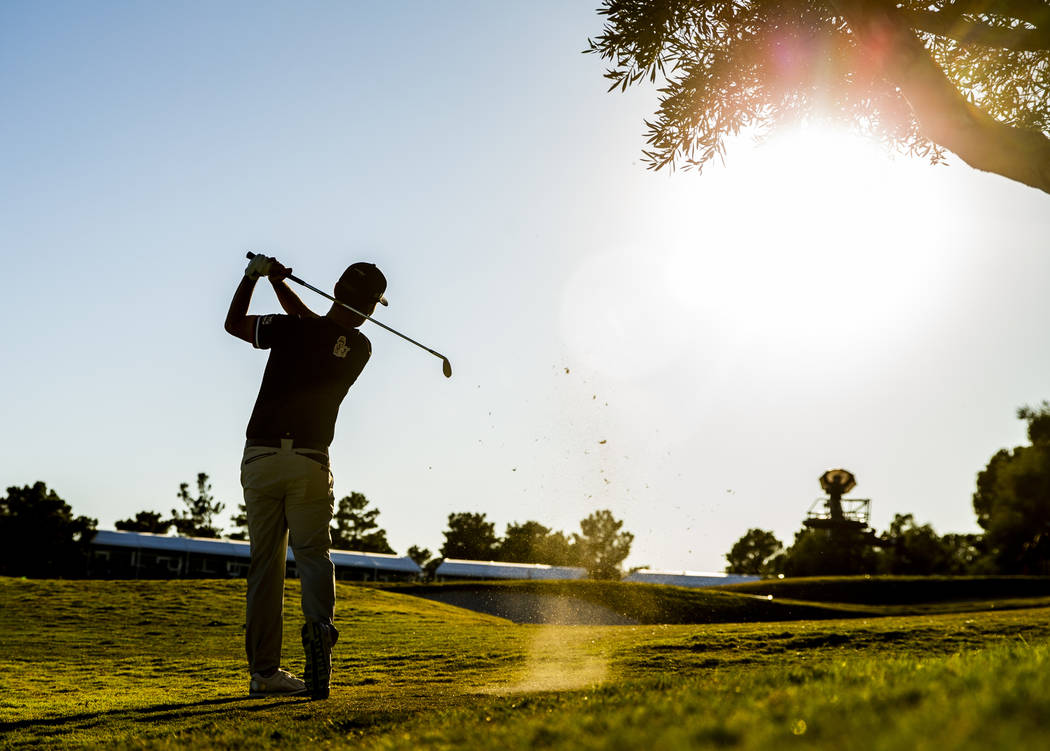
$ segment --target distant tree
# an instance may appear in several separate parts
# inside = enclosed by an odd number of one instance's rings
[[[352,492],[349,496],[343,497],[338,503],[333,520],[332,536],[334,548],[361,552],[382,553],[391,554],[395,552],[388,543],[385,530],[381,529],[376,520],[380,512],[377,508],[368,509],[369,501],[362,493]]]
[[[1031,445],[997,452],[978,476],[973,501],[978,523],[985,531],[984,544],[991,563],[1001,574],[1050,574],[1050,403],[1044,402],[1038,407],[1020,407],[1016,415],[1028,423],[1028,435]]]
[[[144,532],[158,534],[166,534],[174,523],[173,519],[164,519],[160,512],[150,511],[138,511],[134,518],[115,521],[116,530],[135,532]]]
[[[1034,407],[1026,405],[1017,409],[1016,414],[1018,418],[1026,421],[1027,425],[1026,432],[1030,442],[1034,445],[1050,445],[1050,402],[1044,400],[1038,407]]]
[[[423,581],[432,581],[437,567],[441,562],[441,558],[435,558],[429,549],[416,546],[412,546],[408,549],[407,554],[422,570],[420,577]]]
[[[221,536],[221,529],[214,525],[214,519],[226,507],[223,503],[216,501],[212,495],[208,475],[202,472],[197,475],[197,497],[192,497],[189,492],[189,483],[181,483],[177,496],[185,506],[185,510],[172,509],[172,521],[180,536],[215,538]]]
[[[70,506],[42,482],[37,482],[32,486],[8,487],[6,497],[0,500],[0,575],[35,577],[80,577],[85,575],[90,543],[97,523],[95,519],[74,515]]]
[[[957,534],[951,533],[942,536],[941,541],[948,556],[949,564],[946,573],[958,575],[967,574],[992,574],[997,571],[986,553],[984,537],[978,534]]]
[[[536,521],[527,521],[521,524],[511,523],[507,525],[505,534],[499,544],[496,560],[509,562],[554,565],[569,565],[572,560],[571,544],[564,533],[556,532]]]
[[[726,557],[728,564],[726,568],[727,573],[755,575],[763,575],[771,573],[770,564],[773,558],[783,550],[783,545],[772,532],[759,529],[753,527],[733,545]]]
[[[925,575],[954,573],[953,552],[929,524],[920,526],[916,524],[913,515],[896,514],[888,530],[881,535],[880,572],[893,575]]]
[[[879,565],[879,556],[874,544],[876,540],[870,533],[862,531],[814,529],[806,528],[796,532],[794,543],[784,552],[778,563],[779,573],[790,576],[855,575],[876,573]]]
[[[697,167],[724,153],[726,139],[748,126],[767,131],[783,125],[814,119],[833,121],[904,152],[938,161],[950,150],[970,165],[1050,193],[1050,98],[1046,94],[1045,72],[1050,58],[1050,5],[1032,0],[956,0],[952,2],[865,0],[794,1],[764,0],[605,0],[598,12],[605,18],[604,28],[588,49],[611,63],[606,75],[613,89],[657,81],[660,102],[654,119],[646,122],[648,147],[643,153],[652,169],[679,163]]]
[[[422,568],[433,557],[432,553],[429,549],[416,546],[413,545],[408,548],[407,555],[418,565]]]
[[[428,582],[434,581],[436,577],[436,571],[444,560],[440,557],[436,557],[427,561],[422,568],[423,569],[421,577],[423,581]]]
[[[237,513],[232,518],[235,530],[228,535],[229,539],[240,540],[248,540],[248,525],[246,504],[243,502],[238,505]]]
[[[499,541],[495,533],[494,524],[487,521],[485,513],[451,513],[448,518],[448,527],[444,533],[445,541],[440,550],[441,558],[449,558],[484,561],[494,560],[498,549]]]
[[[573,550],[572,543],[567,535],[560,531],[553,531],[541,539],[536,540],[533,550],[535,562],[555,566],[571,566],[576,565],[575,554]]]
[[[634,537],[631,532],[620,532],[624,521],[616,520],[610,510],[598,510],[580,522],[581,532],[573,534],[573,549],[577,561],[587,569],[591,578],[618,580],[622,576],[621,565],[629,554]]]

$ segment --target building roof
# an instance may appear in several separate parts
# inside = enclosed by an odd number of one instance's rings
[[[458,559],[445,559],[435,571],[435,575],[441,577],[485,578],[490,579],[537,579],[552,580],[581,579],[586,577],[587,573],[585,568],[536,564],[475,561]]]
[[[114,547],[121,547],[178,553],[196,553],[248,560],[250,556],[250,544],[246,541],[206,538],[180,537],[140,532],[98,530],[91,541],[91,545]],[[389,571],[398,571],[418,574],[422,570],[410,557],[387,554],[332,550],[330,556],[335,565],[341,567],[362,568]],[[287,553],[287,560],[294,561],[293,553],[290,547]]]
[[[623,580],[629,582],[653,583],[689,587],[705,587],[741,583],[760,580],[759,576],[732,574],[717,572],[673,571],[642,569],[626,575]]]

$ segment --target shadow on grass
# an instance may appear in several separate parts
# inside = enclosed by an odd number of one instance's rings
[[[232,704],[251,705],[239,707],[242,711],[255,712],[269,709],[278,704],[299,704],[311,701],[305,697],[278,697],[256,698],[245,696],[216,698],[184,703],[171,702],[141,707],[127,707],[96,712],[85,712],[66,715],[5,722],[0,722],[0,734],[16,730],[52,728],[59,729],[87,729],[113,719],[118,719],[133,723],[152,724],[158,722],[199,717],[226,712]]]

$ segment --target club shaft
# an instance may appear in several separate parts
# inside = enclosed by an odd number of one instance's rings
[[[314,292],[366,319],[386,330],[417,346],[431,354],[447,362],[447,358],[441,354],[385,324],[358,310],[296,276],[291,274],[286,278]],[[256,254],[248,252],[246,257],[252,259]]]
[[[294,282],[299,284],[359,315],[386,330],[442,359],[446,359],[444,356],[376,319],[356,309],[308,283],[294,275],[289,275],[287,278]]]

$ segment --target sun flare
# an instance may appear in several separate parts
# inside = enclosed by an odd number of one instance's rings
[[[908,178],[910,166],[894,161],[872,144],[828,130],[810,129],[785,135],[761,145],[723,171],[718,217],[705,217],[703,238],[683,238],[667,260],[667,284],[674,298],[684,306],[701,312],[741,335],[795,347],[838,337],[868,342],[891,331],[923,304],[927,284],[943,254],[934,248],[928,206],[936,200],[914,191]]]
[[[575,356],[608,376],[639,381],[698,352],[759,367],[802,369],[820,367],[820,359],[833,346],[868,358],[902,335],[945,291],[939,281],[952,244],[939,234],[945,230],[936,218],[946,210],[928,178],[930,165],[892,158],[874,144],[830,130],[809,127],[753,145],[743,141],[730,150],[726,168],[672,178],[652,209],[660,228],[646,241],[593,249],[567,277],[561,315],[563,338]],[[642,356],[624,356],[640,345]]]

